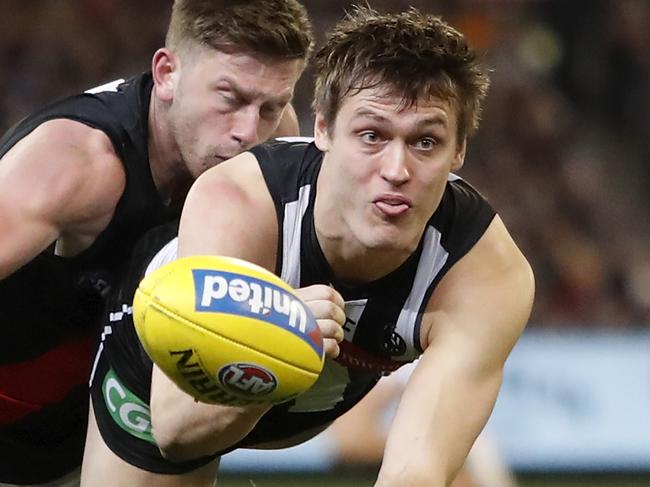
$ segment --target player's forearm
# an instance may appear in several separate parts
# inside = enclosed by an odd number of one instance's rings
[[[196,402],[191,396],[183,392],[155,366],[152,378],[151,407],[153,434],[162,455],[173,461],[184,461],[215,453],[230,447],[247,435],[270,406],[250,408],[215,405]]]
[[[245,437],[253,428],[259,419],[268,408],[247,409],[222,406],[202,405],[196,405],[196,409],[181,411],[171,411],[158,417],[152,415],[153,433],[158,447],[164,457],[172,461],[184,461],[212,454],[229,448]],[[179,419],[179,417],[185,418],[185,421]]]

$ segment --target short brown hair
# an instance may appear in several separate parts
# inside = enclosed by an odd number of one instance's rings
[[[313,41],[311,25],[305,7],[295,0],[174,0],[171,18],[166,38],[166,46],[174,51],[189,43],[194,42],[220,50],[232,49],[249,51],[274,57],[293,59],[307,59],[311,52]]]
[[[313,106],[324,118],[329,128],[333,129],[334,121],[344,97],[355,94],[364,89],[385,85],[389,93],[401,96],[403,107],[417,104],[418,98],[432,96],[451,100],[458,110],[458,135],[459,143],[478,128],[482,101],[489,87],[489,78],[479,65],[475,54],[469,47],[463,35],[438,17],[420,12],[414,8],[398,14],[381,14],[368,7],[355,7],[331,32],[325,44],[315,55],[316,74],[315,91]]]

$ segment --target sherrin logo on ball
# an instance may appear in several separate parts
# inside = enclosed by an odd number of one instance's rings
[[[179,259],[156,269],[142,280],[134,297],[133,316],[136,330],[145,350],[160,369],[184,391],[203,402],[240,405],[284,402],[296,397],[313,385],[322,369],[324,358],[322,336],[312,312],[295,294],[294,290],[277,276],[261,267],[239,259],[217,256],[193,256]]]

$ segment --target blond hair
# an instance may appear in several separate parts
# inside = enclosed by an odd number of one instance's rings
[[[195,43],[219,50],[241,50],[274,57],[293,59],[307,59],[311,53],[313,42],[311,25],[305,7],[295,0],[174,0],[171,18],[166,38],[166,46],[172,50],[177,50]]]

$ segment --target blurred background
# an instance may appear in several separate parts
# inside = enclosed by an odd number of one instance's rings
[[[466,34],[492,71],[493,82],[478,135],[471,141],[462,175],[488,197],[531,262],[537,276],[537,298],[528,330],[509,360],[500,397],[487,429],[493,452],[524,486],[587,485],[650,486],[650,263],[650,0],[368,0],[369,5],[388,12],[413,7],[439,14]],[[162,45],[172,0],[0,0],[0,133],[48,101],[148,69],[152,53]],[[286,485],[349,485],[370,485],[379,459],[347,452],[336,434],[326,434],[308,446],[277,455],[224,459],[224,485],[276,486],[268,473],[301,472],[303,476],[277,480]],[[354,2],[338,0],[304,0],[315,24],[318,41]],[[299,85],[295,101],[304,135],[312,135],[311,94],[312,72],[308,69]],[[389,408],[376,419],[380,430]]]

